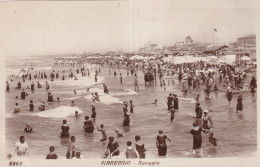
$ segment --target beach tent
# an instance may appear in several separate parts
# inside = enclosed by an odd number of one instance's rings
[[[242,58],[241,56],[241,60],[246,61],[250,61],[251,59],[251,58],[247,56],[243,56]]]
[[[224,62],[231,65],[235,63],[236,59],[236,55],[226,55],[225,58],[226,56],[225,60],[227,60]]]
[[[210,59],[214,59],[214,60],[218,59],[218,57],[214,56],[210,56]]]

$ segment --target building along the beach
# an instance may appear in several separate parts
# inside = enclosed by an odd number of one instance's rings
[[[244,54],[245,55],[246,55],[250,57],[252,61],[256,61],[256,35],[254,34],[250,34],[252,35],[249,35],[237,38],[237,42],[240,50],[243,50]]]
[[[225,45],[220,45],[222,46],[213,46],[209,47],[206,49],[205,49],[204,53],[207,54],[209,54],[217,56],[218,54],[219,53],[227,50],[225,49],[229,47]]]

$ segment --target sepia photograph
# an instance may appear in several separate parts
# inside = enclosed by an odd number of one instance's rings
[[[0,40],[2,93],[1,122],[1,166],[58,166],[57,161],[66,166],[73,163],[79,166],[169,166],[176,158],[176,163],[183,162],[179,166],[193,165],[189,161],[197,160],[195,166],[225,164],[227,158],[236,166],[245,166],[241,158],[251,166],[257,166],[256,159],[258,155],[257,86],[258,74],[257,55],[260,13],[259,4],[256,0],[247,1],[233,0],[206,1],[200,0],[126,1],[22,1],[0,2]],[[201,164],[204,159],[207,163]]]

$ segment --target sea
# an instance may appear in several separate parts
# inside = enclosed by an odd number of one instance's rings
[[[253,99],[250,93],[242,93],[244,110],[240,113],[236,113],[236,104],[237,94],[234,94],[230,106],[224,93],[220,91],[211,93],[211,101],[205,100],[205,95],[203,88],[198,92],[190,91],[187,97],[184,97],[177,76],[165,79],[166,83],[166,88],[162,87],[157,77],[153,85],[145,85],[144,80],[144,75],[142,71],[137,71],[137,75],[139,86],[139,90],[135,90],[134,85],[134,77],[131,73],[127,76],[127,70],[123,68],[114,68],[92,64],[85,64],[84,67],[92,70],[90,77],[83,76],[76,74],[78,81],[71,78],[50,80],[49,75],[52,70],[59,71],[72,69],[74,73],[77,66],[54,66],[54,57],[48,56],[37,57],[35,56],[28,56],[26,57],[5,57],[5,69],[6,79],[10,84],[10,91],[5,93],[5,125],[6,153],[13,153],[15,149],[15,144],[19,139],[20,136],[25,136],[29,149],[29,157],[35,157],[44,159],[49,152],[49,146],[54,145],[59,158],[65,158],[67,150],[68,139],[60,139],[60,133],[63,119],[66,119],[70,128],[69,132],[76,137],[75,146],[85,158],[101,158],[106,149],[107,142],[98,141],[103,137],[96,127],[103,123],[106,130],[107,136],[114,136],[119,145],[119,149],[121,153],[126,147],[127,141],[135,142],[135,136],[140,134],[141,140],[145,145],[147,158],[158,158],[158,153],[156,145],[156,138],[159,129],[163,130],[165,135],[172,140],[167,143],[167,158],[184,157],[184,158],[201,157],[251,157],[256,155],[257,147],[257,103],[256,97]],[[213,129],[214,136],[217,140],[217,146],[213,147],[210,145],[207,134],[202,134],[202,149],[199,155],[192,152],[193,137],[189,132],[195,119],[195,98],[196,94],[200,94],[200,101],[202,109],[208,109],[213,121],[214,128]],[[47,102],[47,92],[45,88],[45,79],[35,78],[33,76],[31,82],[27,79],[24,84],[21,78],[22,72],[19,71],[23,68],[26,72],[32,66],[31,74],[39,73],[39,71],[44,72],[48,75],[49,90],[55,98],[60,97],[60,103],[56,102],[50,103]],[[87,88],[92,92],[97,92],[100,97],[100,102],[96,102],[96,119],[92,119],[95,129],[92,134],[87,134],[82,131],[85,115],[91,116],[91,109],[92,97]],[[167,109],[166,99],[170,92],[178,95],[179,101],[179,109],[175,114],[173,122],[170,121],[170,114]],[[129,127],[123,127],[123,101],[128,101],[132,99],[134,106],[134,113],[129,114],[131,122]],[[18,81],[21,81],[22,86],[29,95],[25,100],[21,100],[20,95],[21,90],[15,88]],[[25,124],[28,122],[33,129],[34,133],[24,133]],[[38,111],[41,99],[45,101],[46,107],[46,111]],[[96,83],[94,80],[94,71],[100,68],[101,72]],[[18,103],[21,111],[17,114],[13,114],[15,103]],[[29,111],[29,100],[33,100],[35,107],[33,112]],[[124,137],[118,138],[115,132],[116,127],[122,132]],[[109,94],[104,94],[102,83],[106,84],[109,90]],[[35,91],[26,88],[32,81],[35,85]],[[80,119],[75,119],[74,114],[77,110],[81,115]],[[36,81],[39,81],[43,87],[38,89]],[[122,85],[120,82],[119,75],[121,72],[123,79]],[[75,106],[71,107],[71,101],[74,101]],[[158,100],[158,104],[152,104],[156,99]],[[117,77],[112,73],[116,69]],[[76,89],[77,95],[72,92]],[[13,77],[13,81],[9,80]]]

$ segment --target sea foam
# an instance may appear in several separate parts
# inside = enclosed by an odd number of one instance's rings
[[[54,118],[65,118],[67,117],[75,114],[75,111],[78,111],[78,113],[82,113],[83,111],[77,107],[63,106],[62,106],[48,110],[39,112],[35,114],[33,114],[33,115],[41,117]]]

